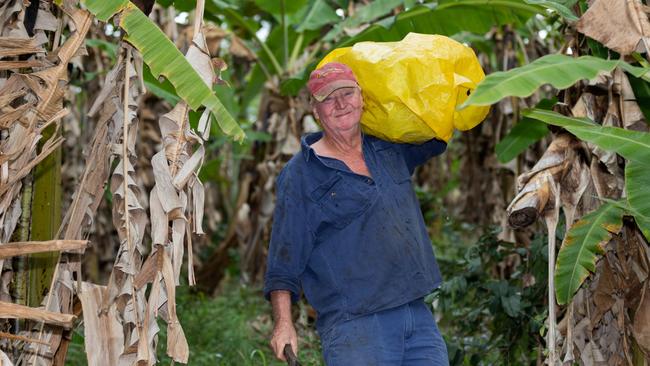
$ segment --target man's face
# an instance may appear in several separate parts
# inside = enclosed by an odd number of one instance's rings
[[[355,87],[347,87],[338,89],[333,92],[325,99],[321,102],[315,102],[313,109],[315,117],[319,120],[326,131],[346,131],[357,127],[359,123],[363,108],[363,99],[359,88]]]

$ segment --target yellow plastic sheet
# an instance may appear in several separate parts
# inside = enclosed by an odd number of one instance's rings
[[[447,141],[451,138],[454,129],[467,130],[476,126],[484,119],[490,108],[486,106],[479,107],[471,106],[457,112],[456,107],[465,101],[485,75],[472,49],[445,36],[410,33],[400,42],[360,42],[351,47],[336,49],[331,52],[318,64],[317,69],[328,62],[340,62],[349,66],[354,72],[360,84],[366,105],[361,120],[363,130],[367,133],[389,141],[399,142],[420,143],[435,137]]]

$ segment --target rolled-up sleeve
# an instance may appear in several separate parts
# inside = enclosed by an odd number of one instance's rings
[[[405,161],[411,174],[413,173],[416,167],[423,164],[431,158],[441,154],[446,150],[447,143],[441,140],[433,139],[419,145],[413,144],[400,144]]]
[[[299,298],[301,289],[300,278],[306,267],[313,248],[314,237],[310,229],[305,205],[306,197],[302,197],[301,190],[296,187],[296,179],[286,167],[278,177],[276,189],[277,199],[273,217],[273,222],[267,262],[267,269],[265,277],[264,293],[265,299],[270,299],[270,292],[277,290],[287,290],[291,292],[292,301],[296,302]]]

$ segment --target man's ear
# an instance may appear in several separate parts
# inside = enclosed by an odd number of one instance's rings
[[[312,106],[312,113],[314,117],[316,120],[320,120],[317,110],[315,106]]]

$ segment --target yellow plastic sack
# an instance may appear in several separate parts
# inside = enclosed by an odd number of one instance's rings
[[[471,106],[459,111],[455,108],[465,101],[485,75],[472,49],[445,36],[410,33],[400,42],[360,42],[351,47],[336,49],[331,52],[318,64],[317,69],[328,62],[340,62],[349,66],[354,72],[360,84],[364,98],[365,106],[361,121],[364,132],[389,141],[399,142],[420,143],[435,137],[447,141],[451,138],[454,129],[467,130],[476,126],[484,119],[489,110],[489,106],[481,107]]]

